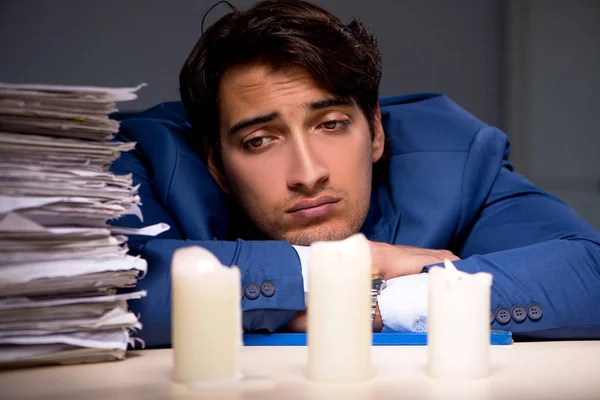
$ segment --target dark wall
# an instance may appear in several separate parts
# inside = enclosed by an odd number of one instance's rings
[[[39,82],[68,84],[129,85],[145,82],[149,84],[138,101],[121,105],[124,110],[146,108],[159,102],[178,98],[177,78],[180,67],[199,36],[201,17],[214,0],[180,0],[174,1],[120,0],[87,1],[73,0],[2,0],[0,4],[0,80],[19,82]],[[384,75],[381,90],[384,95],[421,91],[445,92],[479,117],[490,123],[500,124],[501,21],[499,0],[412,0],[396,1],[324,0],[316,2],[347,20],[358,15],[379,38],[384,61]],[[206,22],[212,22],[226,11],[228,7],[221,5],[210,14]],[[252,2],[233,0],[233,4],[242,5]]]

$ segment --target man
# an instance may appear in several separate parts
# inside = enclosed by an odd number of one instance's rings
[[[394,282],[381,295],[374,329],[419,330],[426,319],[427,268],[450,257],[461,271],[471,272],[486,271],[493,274],[491,328],[509,330],[523,337],[550,338],[592,338],[600,335],[600,234],[578,217],[566,204],[537,188],[511,169],[507,136],[470,115],[442,95],[417,95],[377,99],[382,66],[376,41],[356,19],[345,26],[338,18],[311,4],[292,0],[262,2],[245,11],[235,10],[220,19],[203,34],[184,65],[180,77],[182,103],[163,104],[123,122],[119,139],[138,141],[137,151],[123,156],[113,165],[115,173],[132,173],[140,187],[145,223],[167,222],[172,230],[150,240],[130,237],[131,249],[149,260],[149,273],[139,284],[148,290],[148,297],[137,304],[144,326],[142,337],[150,347],[170,345],[170,263],[173,252],[182,246],[201,245],[214,253],[224,264],[241,267],[245,331],[305,330],[304,277],[306,246],[317,240],[339,240],[361,231],[371,242],[374,274]],[[125,217],[116,223],[132,226],[136,223]]]

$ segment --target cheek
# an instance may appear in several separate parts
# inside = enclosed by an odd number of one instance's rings
[[[345,140],[332,146],[328,146],[328,151],[326,155],[331,173],[332,183],[335,187],[336,184],[344,184],[348,186],[357,188],[364,185],[364,180],[369,177],[372,166],[371,147],[370,141],[366,141],[361,137],[344,138]]]
[[[256,157],[241,155],[232,155],[224,160],[225,171],[232,190],[241,203],[249,204],[257,208],[267,208],[278,202],[281,182],[285,182],[283,176],[280,176],[283,168],[277,167],[273,160],[265,159],[260,159]]]

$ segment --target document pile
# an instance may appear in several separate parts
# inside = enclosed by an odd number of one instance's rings
[[[127,255],[126,233],[157,234],[169,228],[163,224],[138,230],[111,227],[106,221],[127,214],[141,215],[137,187],[133,186],[131,175],[115,176],[107,170],[122,152],[132,150],[136,143],[110,142],[120,124],[107,116],[115,110],[116,102],[136,99],[139,87],[118,89],[43,85],[20,85],[0,83],[0,368],[55,363],[72,363],[122,359],[131,339],[130,333],[141,327],[136,316],[128,310],[127,301],[144,297],[144,291],[117,294],[117,288],[133,288],[146,271],[146,260]]]

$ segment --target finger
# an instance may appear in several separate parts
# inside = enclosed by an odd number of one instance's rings
[[[460,258],[455,255],[455,254],[448,250],[438,250],[441,256],[441,258],[446,258],[452,261],[460,260]]]

